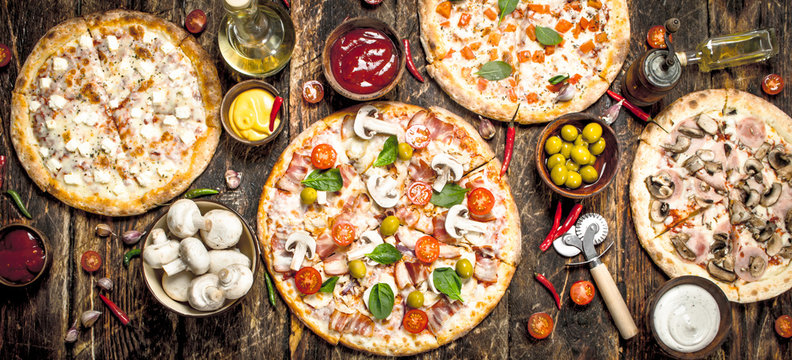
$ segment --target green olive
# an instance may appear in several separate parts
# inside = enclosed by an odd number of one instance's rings
[[[592,166],[588,165],[589,166],[585,166],[580,169],[580,174],[581,176],[583,181],[587,183],[593,183],[597,181],[599,177],[599,175],[596,169]]]
[[[568,170],[564,164],[559,164],[552,168],[550,175],[552,182],[558,186],[560,186],[564,184],[566,180],[567,176]]]
[[[413,290],[415,291],[410,292],[407,298],[407,305],[410,307],[415,308],[419,308],[423,306],[424,302],[424,297],[423,293],[417,290]]]
[[[592,143],[597,142],[601,137],[603,130],[601,125],[595,122],[593,122],[586,125],[582,131],[583,137],[587,142]]]
[[[571,159],[578,163],[583,165],[588,164],[592,155],[586,147],[580,146],[575,146],[572,150]]]
[[[580,165],[573,161],[573,160],[570,159],[565,162],[565,165],[569,171],[577,171],[580,169]]]
[[[606,142],[604,138],[600,137],[596,142],[592,143],[589,147],[591,154],[595,155],[599,155],[603,153],[604,151],[606,146]]]
[[[455,264],[455,269],[460,278],[465,279],[469,278],[473,273],[473,269],[472,265],[470,261],[466,259],[461,259]]]
[[[547,154],[550,155],[556,154],[560,152],[562,145],[562,141],[559,137],[555,136],[550,136],[545,143],[544,148]]]
[[[561,154],[554,154],[547,159],[547,166],[550,170],[551,169],[557,165],[559,164],[563,164],[565,163],[567,159]]]
[[[560,155],[561,154],[567,159],[568,159],[571,153],[571,151],[574,145],[570,142],[563,142],[562,147],[560,151]]]
[[[574,141],[573,145],[576,146],[581,146],[588,147],[589,143],[585,141],[582,135],[578,135],[578,136]]]
[[[586,164],[582,164],[585,165],[592,165],[592,166],[596,163],[597,159],[597,156],[591,155],[590,157],[590,161]]]
[[[302,203],[306,205],[309,205],[315,202],[317,198],[317,192],[316,190],[312,188],[307,187],[302,190],[300,195]]]
[[[399,143],[398,146],[398,158],[401,160],[405,161],[410,160],[413,154],[413,149],[409,144],[405,143]]]
[[[561,130],[561,137],[565,140],[570,142],[575,140],[575,139],[578,135],[578,129],[572,125],[564,125]]]
[[[400,225],[399,219],[395,216],[391,215],[386,217],[382,222],[380,227],[380,231],[383,236],[390,236],[396,233]]]
[[[565,186],[571,189],[577,189],[581,184],[581,175],[577,172],[573,171],[569,171],[567,175],[567,178],[565,182]]]
[[[366,274],[367,271],[366,266],[362,260],[353,260],[349,262],[348,266],[351,276],[358,279],[363,278]]]

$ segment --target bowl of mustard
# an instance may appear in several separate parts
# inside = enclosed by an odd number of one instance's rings
[[[254,146],[262,145],[268,143],[277,137],[284,127],[286,104],[282,104],[273,125],[270,131],[270,118],[275,100],[279,95],[278,91],[271,85],[261,80],[253,79],[240,82],[234,86],[225,94],[221,106],[221,123],[226,132],[237,141]]]

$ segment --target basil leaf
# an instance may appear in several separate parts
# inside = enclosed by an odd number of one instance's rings
[[[320,292],[332,293],[339,278],[338,276],[333,276],[329,278],[321,285]]]
[[[376,318],[381,320],[387,318],[392,311],[394,303],[394,295],[392,290],[388,284],[382,283],[378,283],[373,286],[369,296],[368,306],[370,311],[374,316]]]
[[[555,85],[556,85],[569,79],[569,75],[567,74],[563,74],[565,75],[557,75],[552,77],[548,80],[550,84]]]
[[[464,199],[465,194],[471,189],[464,188],[456,184],[450,183],[445,185],[441,192],[433,192],[430,202],[437,206],[448,208],[452,207],[454,205],[461,204]]]
[[[552,29],[547,27],[537,26],[535,29],[535,34],[538,41],[543,45],[556,45],[562,42],[562,38],[556,31]]]
[[[397,152],[398,142],[396,136],[392,135],[386,139],[383,148],[379,154],[377,158],[373,164],[373,166],[378,167],[385,166],[393,163],[397,156]]]
[[[503,61],[498,60],[492,61],[483,64],[479,70],[476,74],[488,80],[492,81],[496,81],[501,80],[511,75],[512,71],[512,67],[507,63]]]
[[[301,183],[307,187],[313,188],[320,191],[332,191],[330,192],[339,191],[343,186],[343,181],[338,168],[334,168],[323,172],[318,170],[312,171]]]
[[[512,13],[516,8],[519,0],[498,0],[498,5],[500,12],[499,20],[498,23],[500,23],[505,16]]]
[[[464,301],[461,297],[461,288],[462,286],[461,281],[455,270],[449,267],[437,268],[433,271],[433,280],[435,289],[446,295],[451,299],[455,300]]]
[[[365,256],[376,262],[384,265],[388,265],[396,262],[400,260],[402,256],[401,252],[392,245],[387,243],[377,245],[374,250],[370,253]]]

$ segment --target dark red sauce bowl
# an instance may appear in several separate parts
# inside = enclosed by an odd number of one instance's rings
[[[24,287],[37,281],[48,269],[52,260],[47,238],[38,230],[25,224],[17,223],[6,225],[0,229],[0,284],[10,287]]]

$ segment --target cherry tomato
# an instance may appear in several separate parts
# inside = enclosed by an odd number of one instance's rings
[[[411,309],[404,315],[402,326],[408,331],[412,333],[420,333],[427,327],[428,323],[428,318],[427,314],[423,311],[418,309]]]
[[[295,276],[295,283],[297,288],[300,292],[304,294],[309,295],[313,294],[319,291],[322,283],[320,274],[317,270],[312,267],[304,267],[298,271]]]
[[[381,0],[363,0],[368,4],[373,5],[377,5],[381,3],[383,1]]]
[[[313,166],[319,169],[329,169],[335,164],[336,160],[337,154],[335,150],[331,145],[327,144],[320,144],[315,147],[312,151],[311,156],[311,161]]]
[[[7,45],[0,43],[0,67],[4,67],[4,66],[8,65],[12,57],[12,55],[11,51]]]
[[[576,282],[571,286],[570,291],[570,296],[573,301],[574,302],[579,305],[586,305],[590,303],[593,299],[595,294],[595,287],[590,281],[582,280]]]
[[[81,259],[81,265],[84,270],[88,272],[92,272],[96,271],[101,267],[102,263],[102,258],[97,252],[93,251],[87,251],[82,254]]]
[[[355,237],[355,230],[354,226],[349,223],[341,222],[343,223],[336,223],[333,227],[331,232],[333,240],[340,246],[347,246],[352,243]]]
[[[778,335],[785,338],[789,338],[792,337],[792,317],[789,315],[782,315],[775,320],[775,330]]]
[[[434,237],[430,236],[423,236],[416,242],[415,249],[415,253],[417,258],[421,261],[425,263],[429,264],[433,262],[438,258],[439,254],[439,243]]]
[[[406,136],[406,142],[411,146],[416,149],[422,149],[429,145],[430,140],[430,136],[431,132],[425,125],[420,124],[416,124],[407,129]]]
[[[660,25],[656,25],[649,30],[647,34],[647,41],[652,48],[666,48],[667,46],[665,43],[664,35],[666,30],[664,26]],[[672,40],[671,34],[668,39]]]
[[[769,74],[763,78],[762,83],[762,88],[764,92],[770,95],[775,95],[779,93],[783,90],[784,84],[783,78],[778,74]]]
[[[185,21],[185,26],[188,31],[193,34],[197,34],[203,31],[206,27],[207,19],[205,12],[199,9],[195,9],[188,14]]]
[[[531,336],[537,339],[543,339],[548,337],[552,331],[553,327],[553,319],[546,313],[535,313],[530,316],[528,323],[528,330]]]
[[[482,187],[479,187],[472,190],[468,195],[468,207],[470,212],[475,215],[485,215],[489,213],[494,206],[494,202],[495,200],[492,192],[487,189]]]
[[[323,85],[318,81],[314,80],[310,80],[303,84],[302,93],[303,99],[307,102],[312,104],[317,103],[323,99],[324,93]]]
[[[428,204],[431,199],[432,195],[432,190],[431,186],[427,183],[419,181],[416,181],[409,186],[406,191],[406,194],[409,200],[412,204],[422,206]]]

